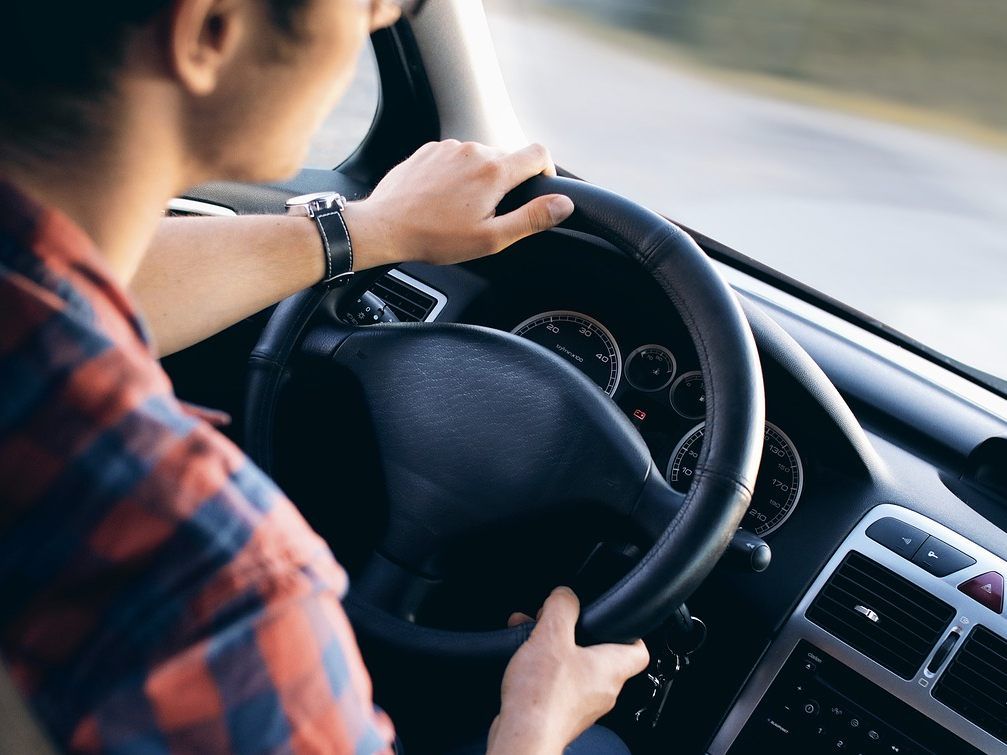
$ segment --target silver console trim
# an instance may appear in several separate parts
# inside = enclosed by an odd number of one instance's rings
[[[395,268],[386,273],[391,277],[395,278],[429,296],[434,299],[436,303],[423,322],[432,322],[438,317],[448,302],[448,297],[443,293],[433,288],[399,269]]]
[[[166,209],[201,216],[232,217],[237,216],[236,212],[230,208],[218,204],[196,200],[181,198],[171,198],[167,204]]]
[[[926,672],[926,662],[914,678],[906,681],[811,622],[804,615],[836,568],[850,551],[856,550],[915,583],[956,608],[958,613],[935,647],[952,631],[957,630],[966,635],[979,623],[1007,639],[1007,615],[994,613],[958,590],[957,585],[991,570],[1007,576],[1007,562],[944,526],[916,512],[885,503],[868,512],[825,566],[757,667],[722,725],[708,751],[709,755],[725,755],[800,640],[806,640],[985,753],[1004,753],[1006,745],[932,697],[932,686],[938,676],[965,643],[963,639],[935,673]],[[865,531],[874,521],[890,515],[923,530],[976,559],[976,564],[940,579],[867,537]]]

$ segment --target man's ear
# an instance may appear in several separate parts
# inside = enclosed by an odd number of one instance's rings
[[[235,56],[240,46],[240,40],[247,24],[245,0],[175,0],[169,26],[168,52],[171,64],[178,79],[191,94],[198,96],[209,95],[217,87],[222,70]]]

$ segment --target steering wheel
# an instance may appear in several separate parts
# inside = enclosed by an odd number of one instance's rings
[[[302,334],[325,293],[307,289],[277,306],[250,358],[246,413],[246,450],[266,471],[272,467],[277,400],[295,350],[353,374],[370,415],[387,487],[388,525],[376,553],[354,583],[344,605],[358,630],[407,652],[490,662],[508,657],[527,637],[532,625],[486,632],[453,631],[420,626],[409,620],[431,578],[438,575],[438,556],[453,545],[502,525],[515,526],[542,514],[576,517],[578,503],[589,500],[626,519],[654,543],[629,573],[583,610],[578,629],[581,642],[630,642],[656,629],[702,582],[725,550],[749,504],[758,469],[764,430],[764,396],[761,368],[751,331],[734,295],[692,238],[671,222],[609,191],[571,179],[537,177],[517,188],[500,207],[513,207],[543,194],[566,193],[577,209],[563,226],[606,239],[651,275],[682,319],[696,348],[706,392],[706,435],[691,487],[685,496],[673,490],[654,465],[644,440],[614,402],[576,368],[541,346],[508,333],[462,324],[391,324],[355,328],[332,325],[306,339]]]

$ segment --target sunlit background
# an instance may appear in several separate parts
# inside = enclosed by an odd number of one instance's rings
[[[992,0],[486,0],[491,30],[516,111],[530,139],[548,144],[559,164],[580,176],[619,191],[880,320],[943,353],[1005,379],[1007,371],[1007,3]],[[333,167],[359,142],[375,109],[377,82],[372,59],[364,59],[354,88],[315,141],[309,165]]]

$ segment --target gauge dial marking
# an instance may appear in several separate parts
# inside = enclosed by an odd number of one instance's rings
[[[742,527],[758,536],[765,536],[777,530],[789,517],[797,506],[803,489],[804,478],[802,461],[792,441],[779,427],[767,421],[765,432],[763,453],[751,503],[742,521]],[[705,431],[705,422],[691,429],[673,450],[665,476],[674,489],[686,493],[691,485],[702,447]]]
[[[512,330],[513,334],[527,338],[554,352],[578,368],[611,397],[618,388],[622,372],[622,356],[617,343],[609,330],[596,319],[578,312],[563,310],[558,310],[539,314],[525,320]]]
[[[635,349],[626,360],[625,375],[628,383],[635,388],[643,392],[655,392],[667,388],[674,378],[677,368],[677,363],[673,354],[666,348],[657,344],[647,344]]]
[[[688,419],[700,419],[704,417],[706,412],[705,391],[705,384],[701,371],[691,371],[683,374],[675,380],[671,387],[669,394],[669,400],[675,412]]]

